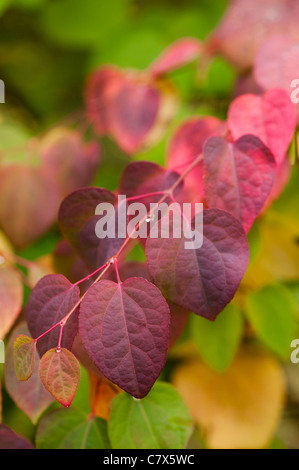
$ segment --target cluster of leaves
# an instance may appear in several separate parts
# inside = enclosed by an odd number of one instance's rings
[[[1,338],[14,326],[22,307],[24,274],[15,267],[22,264],[27,270],[31,290],[25,310],[26,321],[17,325],[8,344],[4,376],[7,391],[35,424],[54,399],[67,408],[72,404],[80,382],[81,364],[89,373],[93,386],[91,415],[76,409],[54,409],[40,420],[36,438],[37,448],[183,448],[192,432],[192,419],[178,392],[170,385],[159,380],[167,359],[189,321],[194,341],[204,361],[218,371],[226,371],[231,364],[240,343],[243,330],[242,308],[257,333],[267,346],[283,358],[296,331],[293,298],[282,286],[266,286],[243,299],[239,287],[249,265],[249,247],[247,237],[255,220],[267,211],[285,187],[292,167],[287,152],[298,122],[298,111],[290,99],[289,88],[296,71],[295,52],[298,47],[295,28],[290,27],[288,36],[280,35],[294,19],[295,2],[249,2],[238,0],[232,4],[219,26],[205,42],[190,37],[177,40],[143,71],[105,65],[92,72],[85,83],[85,116],[80,115],[77,129],[58,127],[28,142],[26,164],[4,164],[0,169],[0,226],[14,247],[20,249],[37,240],[54,222],[56,215],[63,238],[55,249],[55,268],[47,266],[34,273],[34,264],[18,257],[6,239],[0,240]],[[227,373],[230,380],[197,361],[176,369],[173,380],[196,422],[205,429],[211,429],[207,439],[210,447],[261,447],[267,444],[278,421],[283,404],[284,381],[277,363],[262,352],[244,348]],[[221,53],[238,68],[247,71],[247,83],[237,85],[245,90],[228,105],[226,121],[210,116],[191,116],[180,123],[169,141],[165,166],[149,161],[132,161],[125,166],[115,191],[90,185],[100,158],[99,137],[109,136],[126,155],[132,157],[154,146],[169,128],[178,108],[178,93],[171,73],[192,62],[201,70],[211,62],[216,53]],[[150,204],[173,203],[181,218],[183,203],[203,203],[203,245],[185,250],[186,235],[152,238],[146,235],[153,211]],[[95,226],[106,223],[118,224],[118,194],[125,195],[127,207],[141,199],[148,211],[143,220],[132,211],[127,221],[130,236],[98,239]],[[268,400],[275,410],[262,413],[265,422],[261,431],[259,421],[251,418],[252,433],[248,439],[239,430],[245,396],[250,400],[252,381],[257,384],[257,399],[251,415],[259,416]],[[31,444],[1,424],[1,446],[30,448]],[[222,396],[240,396],[239,408],[232,418],[221,406]],[[116,209],[113,221],[95,213],[98,203],[111,203]],[[140,232],[138,244],[144,252],[144,262],[129,261],[130,253]],[[223,435],[223,426],[214,422],[219,413],[234,431],[229,435]],[[282,318],[279,306],[270,301],[274,291],[285,311]],[[277,331],[271,336],[267,332],[275,313]],[[263,30],[252,33],[256,25],[256,10]],[[212,383],[215,396],[213,402],[205,383]],[[192,230],[196,229],[194,218],[186,222]],[[154,221],[160,234],[163,219]],[[270,383],[275,385],[275,394],[269,395]],[[223,354],[221,346],[223,341],[229,345]],[[91,128],[85,133],[85,117]],[[252,73],[257,84],[251,86]],[[194,408],[193,397],[196,393],[198,397]]]

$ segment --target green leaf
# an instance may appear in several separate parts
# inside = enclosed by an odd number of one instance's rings
[[[70,406],[74,397],[80,381],[80,364],[74,355],[68,349],[64,348],[59,349],[52,348],[42,356],[39,367],[39,374],[42,382],[45,387],[54,397],[58,401],[64,406],[66,407]]]
[[[290,352],[290,343],[296,336],[297,326],[295,318],[295,304],[291,294],[284,286],[277,284],[273,285],[269,285],[256,292],[249,293],[246,303],[246,314],[258,336],[266,345],[283,359],[288,359]]]
[[[13,354],[16,374],[19,381],[24,381],[28,380],[31,376],[33,372],[35,363],[36,343],[33,339],[25,335],[18,335],[14,342],[13,349]]]
[[[203,360],[216,371],[223,372],[228,368],[232,361],[239,345],[241,339],[243,328],[243,319],[240,311],[234,304],[228,304],[225,308],[219,315],[213,323],[202,317],[195,315],[191,315],[191,335]]]
[[[107,431],[107,426],[106,421],[100,418],[93,418],[81,410],[74,408],[69,409],[56,409],[44,416],[39,425],[36,438],[36,445],[38,449],[109,449],[110,447]]]
[[[136,399],[125,393],[120,394],[115,397],[112,403],[111,413],[108,425],[108,431],[112,447],[116,449],[181,449],[185,447],[192,430],[192,420],[187,409],[178,393],[171,385],[161,382],[155,384],[153,388],[145,398],[141,399]]]

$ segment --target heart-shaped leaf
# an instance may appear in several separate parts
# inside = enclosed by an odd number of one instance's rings
[[[258,137],[271,151],[278,165],[282,163],[294,132],[296,123],[296,116],[294,107],[287,92],[281,89],[271,89],[261,96],[250,94],[242,95],[234,100],[229,107],[228,116],[228,127],[231,132],[234,139],[237,139],[247,134],[252,134]]]
[[[191,249],[185,247],[186,237],[174,238],[171,233],[169,238],[148,238],[146,244],[146,255],[149,272],[155,283],[159,287],[166,298],[186,309],[211,320],[215,319],[234,295],[246,271],[249,259],[249,252],[247,239],[240,222],[227,212],[216,209],[208,209],[203,211],[203,234],[194,227],[195,236],[198,232],[198,239],[203,235],[203,242],[200,248],[195,247]],[[175,225],[179,219],[169,217],[170,222],[175,230]]]
[[[41,335],[65,317],[77,303],[80,297],[80,292],[79,287],[72,284],[62,275],[58,274],[51,274],[43,277],[36,285],[29,296],[26,310],[28,326],[31,334],[35,339]],[[77,333],[78,327],[78,311],[76,310],[69,318],[64,328],[62,339],[62,346],[68,349],[71,349],[73,341]],[[57,346],[59,337],[59,328],[56,328],[37,341],[37,348],[41,356],[51,348]]]
[[[223,139],[219,137],[212,137],[206,144],[204,150],[205,182],[205,198],[209,207],[216,207],[229,212],[240,220],[245,231],[248,232],[252,224],[259,213],[272,189],[276,174],[276,165],[273,156],[268,148],[263,144],[259,138],[252,135],[247,135],[242,137],[233,143],[228,143]]]
[[[52,348],[43,355],[40,361],[39,372],[41,380],[46,389],[51,393],[56,400],[66,407],[70,406],[77,390],[80,380],[80,364],[76,358],[68,349],[62,348],[60,350],[57,348]]]
[[[12,399],[16,404],[31,420],[35,425],[40,416],[50,405],[54,401],[53,398],[45,388],[41,382],[38,371],[39,367],[40,356],[36,355],[34,369],[29,381],[19,381],[16,375],[15,370],[13,356],[13,347],[14,339],[19,335],[23,335],[27,336],[29,333],[27,326],[25,322],[21,322],[12,332],[6,347],[6,360],[4,366],[4,378],[6,390]]]
[[[81,410],[73,407],[69,409],[56,409],[44,416],[38,427],[36,438],[36,444],[38,449],[109,449],[110,447],[107,431],[107,423],[102,419],[90,417]]]
[[[36,343],[34,340],[26,335],[18,335],[14,341],[13,350],[13,354],[16,373],[18,380],[23,381],[28,380],[31,376],[34,370],[35,361]]]
[[[8,332],[13,325],[18,316],[20,312],[22,307],[23,297],[23,285],[20,277],[16,271],[8,267],[4,266],[0,268],[0,338],[4,338],[4,337]]]
[[[170,318],[169,307],[157,287],[143,278],[128,278],[121,285],[108,280],[101,281],[90,288],[82,301],[80,311],[80,333],[86,350],[100,371],[112,382],[135,397],[140,398],[147,394],[158,377],[165,363],[167,350],[167,343]]]

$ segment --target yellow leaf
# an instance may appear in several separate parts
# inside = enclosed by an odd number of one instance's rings
[[[189,409],[203,436],[209,448],[217,449],[222,448],[226,449],[249,448],[253,449],[266,447],[273,435],[279,422],[284,405],[285,389],[285,380],[283,372],[278,362],[271,356],[252,347],[246,347],[241,350],[229,369],[223,374],[214,371],[204,364],[198,361],[187,362],[176,369],[173,376],[174,383]]]

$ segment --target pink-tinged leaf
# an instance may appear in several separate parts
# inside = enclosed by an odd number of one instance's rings
[[[80,133],[76,131],[65,128],[56,128],[47,134],[43,140],[40,151],[43,167],[47,173],[51,174],[59,185],[61,195],[65,196],[75,189],[89,185],[93,178],[99,162],[100,150],[98,144],[94,142],[85,143]]]
[[[282,88],[291,96],[292,91],[296,91],[292,87],[293,80],[298,78],[299,62],[299,36],[296,42],[288,36],[284,35],[271,37],[261,44],[256,55],[254,63],[254,75],[257,82],[264,90],[268,90],[272,88]],[[299,104],[296,104],[297,122],[299,122]]]
[[[246,134],[252,134],[258,137],[271,151],[278,165],[282,163],[295,130],[296,122],[296,115],[294,106],[288,93],[281,89],[271,89],[261,96],[250,94],[243,95],[235,99],[229,107],[227,124],[234,140]]]
[[[34,370],[35,360],[36,347],[36,343],[33,339],[26,335],[18,335],[14,341],[13,350],[13,355],[16,374],[19,381],[25,381],[29,379],[32,375]]]
[[[186,37],[188,38],[183,38],[176,41],[167,47],[162,53],[152,64],[149,68],[150,74],[157,77],[158,76],[164,75],[193,61],[199,58],[203,48],[202,44],[198,39],[190,37]]]
[[[4,424],[0,424],[0,449],[6,450],[11,449],[34,449],[33,445],[24,437],[17,434],[11,429],[5,425]]]
[[[57,186],[52,177],[45,172],[40,168],[32,167],[28,167],[24,165],[9,165],[1,169],[0,174],[0,191],[1,195],[0,208],[0,225],[15,246],[19,248],[28,244],[46,232],[54,221],[58,205],[59,195]]]
[[[203,211],[203,245],[199,248],[195,247],[191,249],[185,247],[185,237],[174,238],[170,230],[170,238],[148,238],[146,244],[146,255],[149,272],[155,283],[159,287],[166,298],[184,308],[213,321],[233,297],[246,271],[249,259],[249,251],[247,239],[240,222],[227,212],[216,209],[208,209]],[[170,223],[176,225],[178,218],[173,218],[170,213]],[[200,233],[197,228],[192,226],[195,232],[200,238]]]
[[[131,154],[156,142],[160,137],[162,132],[172,117],[176,107],[176,94],[171,84],[165,80],[154,80],[144,72],[126,71],[111,67],[102,67],[94,72],[87,83],[86,102],[88,117],[100,134],[110,134],[124,151]]]
[[[75,191],[65,198],[61,205],[58,218],[60,227],[63,234],[67,240],[76,250],[85,262],[89,269],[94,270],[103,265],[110,257],[114,255],[123,242],[124,238],[98,238],[96,234],[96,224],[103,215],[95,215],[97,205],[101,203],[107,203],[115,205],[117,200],[114,194],[107,190],[102,188],[91,187],[89,188],[83,188]],[[116,217],[116,234],[118,226]]]
[[[123,72],[115,67],[111,66],[105,66],[100,68],[91,74],[86,85],[86,89],[85,98],[87,110],[87,116],[96,129],[101,134],[105,134],[110,132],[110,123],[109,119],[110,107],[111,102],[115,99],[116,94],[118,90],[122,85],[123,81]]]
[[[13,357],[13,347],[14,339],[19,335],[28,335],[29,333],[27,326],[25,322],[21,322],[12,332],[6,347],[6,360],[4,366],[4,380],[6,389],[8,393],[17,406],[29,417],[34,424],[36,424],[40,416],[51,404],[54,400],[53,398],[45,388],[41,382],[38,371],[40,358],[36,354],[34,369],[33,373],[28,381],[19,381],[16,375]]]
[[[163,191],[171,188],[174,183],[178,180],[180,174],[168,170],[152,162],[146,161],[140,161],[136,162],[133,162],[126,166],[122,174],[120,182],[119,193],[127,197],[131,197]],[[149,208],[149,204],[158,202],[161,198],[163,194],[155,195],[154,194],[148,197],[139,200]],[[179,192],[182,187],[182,183],[175,189],[175,195]]]
[[[20,277],[16,271],[11,268],[3,266],[4,267],[0,267],[0,339],[3,339],[15,322],[20,312],[22,307],[23,297],[23,285],[21,281]]]
[[[77,390],[80,380],[81,373],[80,368],[80,364],[72,352],[64,348],[57,350],[57,348],[53,348],[46,352],[42,357],[40,361],[39,370],[40,377],[42,382],[45,387],[59,403],[66,407],[70,406]]]
[[[72,284],[61,274],[52,274],[43,277],[36,285],[32,291],[29,297],[26,310],[28,327],[33,338],[36,339],[65,317],[77,303],[80,297],[80,292],[79,287]],[[62,338],[62,345],[64,348],[71,349],[73,341],[78,331],[78,310],[76,309],[67,322],[64,328]],[[45,352],[58,345],[60,327],[59,326],[38,340],[37,345],[38,352],[42,356]]]
[[[192,161],[202,153],[203,147],[206,140],[212,136],[224,135],[226,128],[225,124],[216,118],[212,117],[199,118],[195,117],[184,122],[176,131],[169,145],[167,160],[167,168],[174,170],[181,174],[185,171]],[[203,196],[203,162],[201,162],[184,178],[184,188],[182,196],[187,200],[200,201]]]
[[[233,143],[229,143],[220,137],[212,137],[206,144],[204,150],[205,184],[205,199],[208,206],[228,211],[238,219],[247,233],[262,208],[272,189],[276,174],[276,165],[272,154],[259,138],[252,135],[247,135],[242,137]]]
[[[242,69],[249,68],[252,64],[257,50],[260,44],[269,37],[277,34],[281,34],[287,31],[295,38],[298,36],[299,6],[297,0],[233,0],[229,6],[226,13],[218,26],[212,35],[210,41],[210,48],[224,55],[234,64]]]
[[[167,342],[170,318],[169,307],[157,287],[143,278],[127,278],[121,285],[108,280],[104,280],[90,288],[82,302],[80,310],[80,333],[87,352],[101,372],[112,382],[135,397],[140,398],[144,397],[149,391],[158,377],[165,363],[167,351]]]

